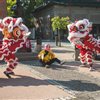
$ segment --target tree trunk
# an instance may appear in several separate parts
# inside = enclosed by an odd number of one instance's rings
[[[58,45],[58,29],[56,29],[54,33],[55,35],[55,41],[57,47]]]
[[[75,61],[79,61],[79,48],[78,50],[75,46]]]
[[[56,46],[58,46],[58,36],[56,34],[55,39]]]
[[[37,38],[36,41],[36,45],[35,50],[36,52],[40,52],[42,48],[42,39],[41,38]]]
[[[61,30],[58,30],[58,44],[59,42],[58,46],[61,47]]]

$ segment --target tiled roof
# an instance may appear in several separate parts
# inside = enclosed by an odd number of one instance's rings
[[[33,12],[34,13],[40,10],[45,9],[50,6],[55,5],[57,5],[70,6],[68,5],[73,6],[87,7],[99,7],[100,9],[100,0],[45,0],[45,2],[43,4],[36,8],[35,9]]]
[[[45,0],[46,3],[51,3],[49,2],[55,3],[64,4],[68,4],[78,6],[89,6],[100,7],[100,0]]]

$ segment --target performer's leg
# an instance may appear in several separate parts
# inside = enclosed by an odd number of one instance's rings
[[[80,55],[80,61],[82,65],[79,66],[81,67],[86,67],[86,52],[84,51],[85,52],[80,51],[79,57]]]
[[[57,58],[55,58],[51,59],[48,63],[47,61],[47,64],[50,65],[55,62],[59,63],[60,65],[61,61]]]
[[[87,60],[86,58],[88,66],[90,67],[90,71],[94,70],[93,63],[93,52],[89,50],[88,50],[86,54],[86,56]]]
[[[5,72],[4,70],[4,74],[9,78],[11,78],[10,74],[11,75],[14,75],[13,69],[14,70],[18,63],[17,60],[18,62],[17,56],[16,58],[14,54],[11,54],[5,58],[5,62],[7,62],[7,67]]]
[[[45,62],[40,59],[41,60],[39,60],[43,67],[44,66],[47,64]]]

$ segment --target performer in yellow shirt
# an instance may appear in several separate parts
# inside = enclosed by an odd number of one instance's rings
[[[38,56],[40,63],[42,63],[43,66],[48,67],[50,67],[48,66],[55,62],[59,63],[61,66],[64,62],[58,59],[52,51],[50,45],[51,44],[45,44],[44,49],[41,51],[40,52],[38,55]]]

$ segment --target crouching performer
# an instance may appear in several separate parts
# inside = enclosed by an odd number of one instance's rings
[[[49,68],[51,64],[53,64],[55,62],[60,63],[58,64],[62,65],[66,62],[59,60],[61,59],[58,59],[54,53],[51,49],[51,48],[50,44],[45,44],[44,49],[40,51],[40,53],[38,55],[39,60],[42,65],[43,66],[47,68]]]
[[[0,19],[0,30],[2,33],[4,37],[2,43],[2,45],[0,49],[0,60],[4,60],[7,64],[7,67],[5,71],[4,72],[5,75],[9,78],[11,78],[11,75],[14,75],[13,69],[15,69],[15,67],[16,67],[18,63],[18,59],[15,55],[15,54],[18,50],[19,49],[23,47],[23,45],[25,42],[27,38],[30,34],[30,33],[28,29],[23,23],[23,22],[22,18],[18,17],[20,18],[6,17],[2,19]]]

